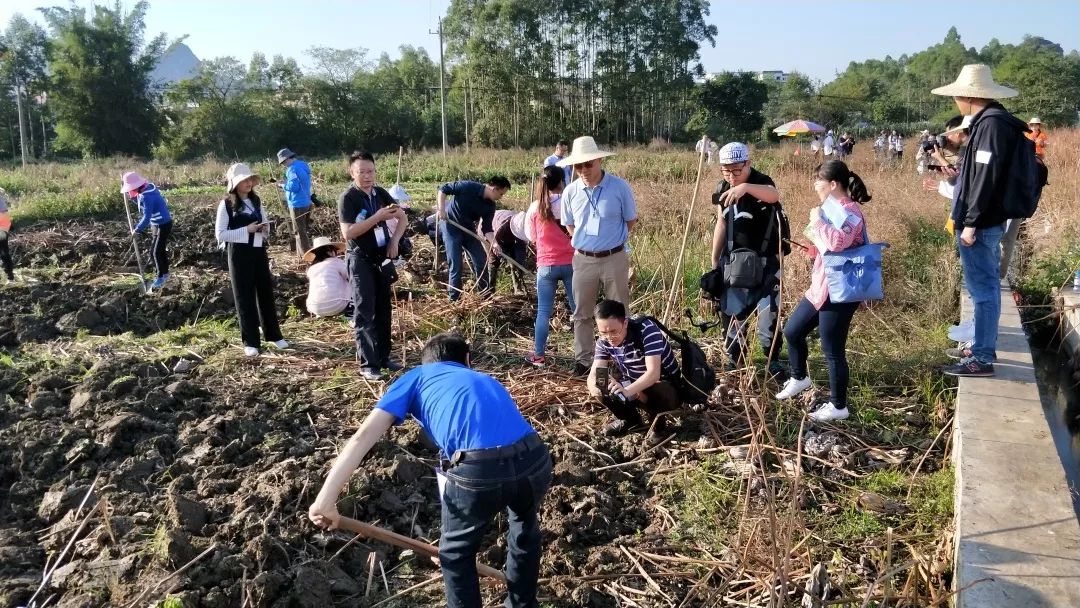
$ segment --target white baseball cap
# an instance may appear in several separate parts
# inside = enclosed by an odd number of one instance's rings
[[[719,163],[723,165],[730,164],[742,163],[749,160],[749,149],[745,144],[738,142],[731,142],[724,145],[719,151]]]

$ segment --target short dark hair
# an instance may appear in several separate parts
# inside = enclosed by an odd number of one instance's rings
[[[470,349],[468,342],[460,334],[449,332],[443,332],[432,337],[425,344],[422,350],[421,359],[422,364],[442,362],[455,362],[468,366]]]
[[[958,127],[962,123],[963,119],[963,115],[957,115],[947,120],[944,124],[944,130],[947,131],[954,128]]]
[[[626,320],[626,308],[624,304],[615,300],[606,299],[599,302],[594,309],[594,317],[598,319],[610,319],[614,318],[620,320]]]
[[[375,159],[371,152],[364,150],[354,150],[348,157],[347,167],[351,167],[353,163],[359,160],[366,160],[375,163]]]
[[[511,185],[509,180],[504,176],[500,175],[496,175],[491,177],[487,180],[486,184],[493,187],[503,189],[510,189]]]
[[[570,144],[567,140],[563,139],[559,139],[556,145],[558,147],[568,147],[571,145]]]

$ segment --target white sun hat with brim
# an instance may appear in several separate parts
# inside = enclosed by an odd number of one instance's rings
[[[303,254],[302,259],[304,262],[311,263],[314,259],[316,250],[325,247],[330,246],[334,248],[337,254],[342,254],[345,250],[345,244],[341,242],[333,242],[329,237],[317,237],[314,240],[310,249]]]
[[[400,203],[410,201],[412,200],[402,185],[395,183],[388,191],[388,192],[394,200]]]
[[[573,142],[571,154],[555,163],[559,167],[567,167],[597,159],[615,155],[615,152],[605,151],[599,149],[593,137],[589,136],[582,136],[575,139]]]
[[[237,185],[246,179],[253,177],[261,181],[261,178],[255,173],[251,169],[246,163],[235,163],[229,167],[226,173],[227,187],[227,192],[232,193],[235,189]]]
[[[965,115],[958,126],[954,127],[943,132],[940,134],[943,136],[949,135],[969,128],[973,120],[973,115]]]
[[[1039,117],[1033,117],[1026,123],[1029,125],[1035,124],[1039,125],[1043,125]]]
[[[957,78],[953,83],[932,89],[931,94],[954,97],[964,97],[986,99],[999,99],[1015,97],[1019,94],[1017,90],[997,84],[993,79],[991,69],[986,64],[968,64],[963,67]]]

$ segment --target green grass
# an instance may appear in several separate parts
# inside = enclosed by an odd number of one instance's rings
[[[724,470],[723,466],[728,457],[714,455],[702,460],[700,465],[681,477],[674,478],[664,490],[665,503],[677,514],[676,521],[679,527],[674,534],[679,538],[691,538],[708,545],[721,546],[725,544],[729,525],[735,521],[730,515],[738,500],[742,481]]]

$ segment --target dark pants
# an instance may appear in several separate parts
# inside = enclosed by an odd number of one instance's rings
[[[822,350],[825,356],[829,370],[831,401],[836,408],[845,408],[847,404],[847,390],[849,375],[849,368],[846,358],[846,343],[851,321],[860,303],[833,303],[827,300],[819,311],[803,296],[787,320],[783,330],[784,336],[788,343],[789,363],[791,377],[800,380],[807,377],[808,337],[815,327],[819,329]]]
[[[294,218],[297,235],[295,246],[299,247],[298,255],[302,255],[311,248],[310,227],[310,214],[312,206],[301,208],[290,208],[290,213],[292,213]]]
[[[363,254],[357,251],[350,251],[347,257],[347,263],[354,304],[353,318],[355,326],[356,354],[362,368],[376,371],[386,366],[391,350],[391,313],[392,307],[390,286],[384,279],[381,271]]]
[[[527,243],[516,237],[511,230],[511,222],[507,220],[496,233],[495,238],[505,255],[510,257],[519,264],[526,268],[528,256]],[[520,269],[507,262],[500,256],[493,256],[491,263],[491,274],[490,283],[493,288],[497,286],[497,277],[500,269],[504,263],[509,264],[515,291],[517,290],[518,284],[525,285]]]
[[[446,483],[442,498],[442,534],[439,545],[439,554],[449,608],[478,608],[482,606],[476,560],[481,541],[500,511],[508,510],[507,555],[505,568],[508,595],[505,605],[511,608],[534,608],[538,606],[536,596],[541,554],[541,532],[537,514],[552,480],[552,463],[548,450],[534,433],[511,445],[501,448],[467,451],[460,462],[445,468]]]
[[[487,255],[483,244],[476,238],[453,226],[443,223],[441,231],[449,268],[449,297],[452,302],[458,300],[462,292],[463,252],[468,254],[469,260],[476,278],[476,290],[485,294],[489,293],[490,277],[490,270],[487,264]]]
[[[9,243],[9,238],[10,232],[2,230],[0,230],[0,263],[2,263],[4,272],[9,280],[14,280],[14,265],[10,254]]]
[[[678,409],[682,401],[675,386],[670,381],[662,380],[643,391],[646,398],[645,402],[634,400],[624,402],[610,395],[603,397],[602,402],[605,406],[615,417],[626,421],[632,424],[639,424],[643,422],[638,407],[644,408],[650,422],[658,415],[664,412]]]
[[[777,293],[774,291],[759,301],[756,307],[750,309],[744,314],[739,316],[721,315],[722,327],[726,328],[725,341],[725,348],[730,362],[741,367],[743,363],[743,358],[749,344],[747,335],[750,317],[757,311],[757,327],[758,339],[769,362],[777,361],[782,347],[783,340],[781,334],[777,334],[776,329],[779,307]]]
[[[266,248],[234,243],[229,243],[228,248],[228,267],[242,338],[244,345],[258,348],[261,344],[259,330],[261,324],[263,336],[267,341],[274,342],[282,339],[275,308],[273,284]]]
[[[169,274],[169,259],[167,249],[167,243],[171,234],[173,223],[168,223],[152,227],[152,253],[158,278]]]

